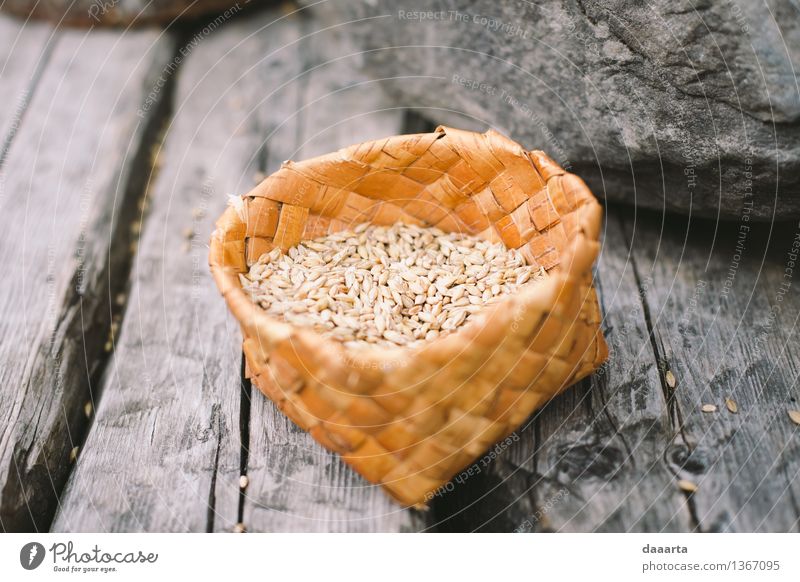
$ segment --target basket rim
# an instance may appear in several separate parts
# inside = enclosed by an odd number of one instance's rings
[[[231,264],[226,264],[223,243],[245,239],[246,219],[236,202],[253,197],[252,192],[232,197],[211,235],[209,246],[209,267],[213,277],[230,310],[243,329],[244,337],[254,337],[269,344],[275,344],[290,339],[295,343],[295,349],[303,345],[311,350],[337,350],[345,354],[341,361],[346,361],[357,368],[376,362],[389,363],[395,361],[412,359],[417,352],[441,349],[446,351],[450,344],[458,343],[466,335],[480,333],[480,329],[492,328],[491,322],[500,313],[515,304],[524,305],[530,302],[553,301],[569,279],[582,276],[589,272],[599,251],[599,235],[602,223],[602,207],[596,197],[581,180],[584,195],[575,210],[580,213],[579,229],[560,254],[560,261],[548,270],[544,269],[546,277],[525,286],[481,311],[483,316],[445,335],[424,341],[421,345],[389,347],[368,345],[351,348],[310,328],[290,324],[270,315],[246,294],[238,276],[248,272],[248,268],[240,269]],[[443,137],[448,128],[439,125],[434,133]],[[544,154],[537,150],[523,150],[525,154]],[[363,145],[384,141],[385,138],[356,144]],[[305,160],[310,163],[329,154]],[[561,175],[575,175],[562,170]],[[478,132],[456,131],[482,135]],[[276,172],[263,179],[269,180]],[[483,135],[497,132],[490,130]]]

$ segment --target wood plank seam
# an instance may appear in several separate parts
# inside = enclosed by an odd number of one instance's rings
[[[109,340],[111,350],[106,342],[99,351],[87,354],[87,360],[94,363],[91,367],[92,373],[89,380],[89,391],[92,410],[96,410],[102,397],[102,379],[111,360],[117,337],[124,321],[127,308],[131,269],[136,259],[138,230],[135,226],[147,216],[146,207],[149,187],[156,179],[158,172],[157,156],[163,144],[163,131],[171,115],[171,95],[174,84],[170,77],[164,86],[161,94],[145,119],[145,127],[139,147],[135,153],[128,174],[125,178],[126,184],[111,238],[107,271],[100,274],[99,279],[108,281],[107,296],[109,300],[107,308],[98,310],[98,314],[108,314],[107,325],[101,322],[101,328],[112,328]],[[92,429],[94,416],[92,415],[75,439],[81,448]],[[67,478],[76,465],[71,463]],[[112,303],[117,297],[123,300]],[[116,305],[117,313],[112,315]]]
[[[104,200],[96,224],[87,225],[87,230],[102,229],[110,233],[107,246],[101,244],[96,250],[89,238],[79,240],[83,253],[76,249],[77,263],[71,272],[70,283],[60,301],[54,329],[64,337],[64,344],[49,346],[57,351],[32,355],[30,376],[40,374],[47,361],[53,359],[59,365],[78,367],[82,370],[58,381],[80,385],[75,394],[87,396],[62,404],[68,435],[59,436],[58,450],[50,451],[51,457],[41,459],[48,474],[47,489],[37,485],[28,467],[32,462],[34,467],[40,462],[29,458],[29,451],[16,446],[13,457],[15,475],[6,483],[0,515],[0,528],[12,531],[49,529],[55,514],[64,487],[74,467],[74,463],[61,463],[60,449],[81,446],[91,427],[91,420],[84,411],[87,397],[93,410],[100,395],[97,389],[113,348],[114,331],[119,329],[126,305],[116,299],[124,294],[128,284],[128,274],[135,255],[135,225],[147,184],[154,170],[151,149],[156,140],[165,114],[163,99],[146,116],[129,143],[133,148],[128,162],[118,170],[119,174],[112,186],[122,193],[117,199]],[[21,502],[27,509],[22,512],[16,506]],[[52,45],[48,50],[48,63],[53,52]],[[98,260],[97,254],[104,254],[104,259]],[[45,69],[37,73],[40,79]],[[114,194],[103,191],[100,195]]]
[[[243,351],[241,355],[240,389],[239,429],[240,433],[240,485],[242,477],[248,479],[248,469],[250,448],[251,415],[252,387],[251,382],[246,373],[246,360]],[[240,487],[237,511],[237,523],[243,523],[246,500],[246,487]]]
[[[691,452],[694,446],[684,431],[683,413],[678,402],[667,383],[665,375],[670,366],[663,349],[659,345],[647,298],[647,287],[644,283],[638,268],[635,256],[632,252],[629,257],[633,273],[639,292],[639,298],[644,315],[644,319],[654,358],[658,367],[657,371],[665,404],[669,413],[668,415],[673,435],[673,442],[680,441]],[[701,531],[697,509],[691,492],[683,491],[686,501],[686,506],[693,531]],[[621,230],[627,238],[628,248],[633,248],[633,234],[628,232],[627,222],[622,215],[618,215]],[[676,480],[681,477],[673,470]]]

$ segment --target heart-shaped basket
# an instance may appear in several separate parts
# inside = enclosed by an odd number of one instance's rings
[[[482,455],[493,444],[513,433],[533,412],[566,387],[591,373],[609,354],[600,329],[601,316],[592,282],[592,266],[598,252],[602,209],[583,181],[562,169],[542,151],[529,151],[493,130],[483,134],[441,127],[432,133],[396,136],[351,146],[340,151],[301,162],[288,162],[247,194],[235,200],[218,221],[210,243],[210,267],[219,288],[242,329],[248,376],[287,416],[371,482],[381,484],[389,494],[405,505],[424,506],[434,491]],[[548,276],[485,310],[484,316],[452,333],[415,348],[350,348],[308,329],[296,327],[267,315],[242,289],[239,276],[264,253],[277,246],[285,251],[300,242],[367,222],[388,225],[400,221],[469,233],[519,249],[530,264],[543,267]]]

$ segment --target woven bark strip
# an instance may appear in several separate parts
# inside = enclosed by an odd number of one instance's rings
[[[405,505],[424,506],[427,497],[496,442],[516,430],[534,411],[571,384],[591,373],[609,354],[600,329],[600,312],[592,282],[592,266],[598,252],[602,209],[582,180],[564,171],[543,152],[529,151],[493,130],[482,134],[440,127],[434,133],[397,136],[360,144],[306,161],[288,162],[225,211],[212,234],[209,259],[214,278],[243,331],[248,376],[285,414],[327,448],[340,454],[354,469]],[[397,221],[434,226],[447,231],[462,231],[519,249],[531,265],[543,267],[549,276],[485,310],[486,317],[417,348],[377,348],[349,349],[310,330],[293,327],[268,315],[243,292],[238,278],[261,254],[277,246],[285,251],[299,242],[367,222],[389,225]]]

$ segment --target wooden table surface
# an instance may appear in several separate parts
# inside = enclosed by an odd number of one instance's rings
[[[250,531],[793,531],[800,529],[800,430],[786,412],[800,407],[799,283],[789,261],[800,245],[800,224],[715,223],[609,206],[596,276],[612,358],[603,368],[553,401],[515,433],[514,443],[458,479],[423,512],[401,509],[288,421],[243,378],[239,333],[207,271],[207,239],[230,194],[247,192],[259,174],[273,172],[284,159],[302,159],[363,140],[434,127],[408,111],[359,70],[359,58],[309,14],[284,7],[249,12],[209,30],[201,24],[171,30],[95,31],[60,29],[0,17],[0,258],[6,269],[0,290],[0,527],[7,531],[232,531],[240,521]],[[250,484],[242,492],[239,475],[247,475]],[[717,412],[702,412],[703,404],[716,404]]]

